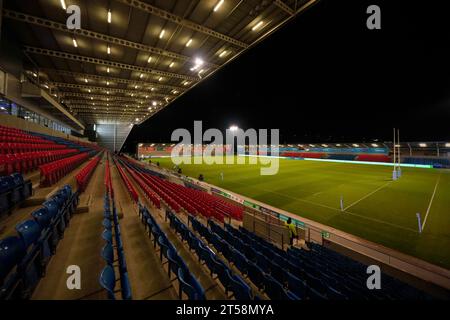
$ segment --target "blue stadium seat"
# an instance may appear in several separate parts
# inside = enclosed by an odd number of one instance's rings
[[[111,230],[105,229],[104,230],[102,234],[102,239],[109,243],[110,244],[112,244],[113,240],[112,239],[112,234]]]
[[[233,275],[231,279],[231,290],[233,293],[236,300],[252,300],[252,291],[249,285],[242,280],[242,278],[237,275]]]
[[[101,255],[107,264],[112,265],[114,262],[114,252],[113,247],[110,243],[106,243],[102,250]]]
[[[0,286],[2,285],[5,279],[12,270],[20,261],[24,257],[26,252],[25,247],[22,240],[15,236],[11,236],[0,240]]]
[[[115,296],[114,291],[116,279],[113,267],[110,265],[106,265],[108,266],[105,266],[101,273],[100,278],[100,285],[101,285],[103,289],[105,289],[107,293],[108,299],[113,300],[115,300]]]
[[[42,229],[45,229],[49,227],[52,221],[53,217],[49,212],[47,208],[45,207],[43,207],[36,210],[31,214],[32,216]]]
[[[278,282],[276,279],[269,275],[265,275],[264,278],[264,289],[267,295],[273,300],[298,300],[301,299],[294,294],[294,293],[287,291],[284,289],[282,283]]]
[[[232,249],[232,260],[236,267],[242,274],[247,275],[249,272],[249,267],[250,263],[249,262],[243,254],[239,251],[234,249],[233,251]]]
[[[262,288],[264,285],[264,273],[262,269],[260,268],[255,264],[251,262],[249,262],[248,267],[248,276],[250,279],[257,287]]]
[[[306,299],[307,297],[307,290],[308,288],[305,282],[301,280],[300,279],[289,272],[286,273],[286,278],[288,289],[295,294],[300,298],[302,299]]]
[[[180,268],[178,271],[179,289],[180,301],[182,297],[181,294],[183,291],[187,295],[189,300],[205,300],[205,294],[204,290],[195,278],[188,272]]]
[[[112,225],[110,220],[108,219],[103,219],[103,220],[102,224],[104,228],[108,230],[112,230]]]

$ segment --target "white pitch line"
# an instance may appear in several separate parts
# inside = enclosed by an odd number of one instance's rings
[[[368,194],[363,197],[360,199],[354,202],[345,208],[344,207],[344,211],[345,211],[351,207],[355,205],[361,201],[367,198],[380,190],[385,187],[393,181],[389,181]]]
[[[425,224],[427,220],[431,207],[436,193],[439,182],[440,182],[441,174],[440,174],[436,182],[433,193],[428,206],[424,220],[421,228],[423,232]]]

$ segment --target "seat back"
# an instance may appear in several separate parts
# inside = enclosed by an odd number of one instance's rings
[[[108,265],[106,266],[105,266],[101,273],[100,278],[100,284],[102,288],[106,290],[108,295],[108,299],[115,300],[115,296],[114,291],[116,279],[113,267],[109,265]]]
[[[235,299],[238,300],[252,300],[252,291],[250,287],[242,280],[242,278],[237,275],[234,275],[231,280],[231,289],[234,294]]]
[[[17,265],[24,256],[26,252],[24,245],[22,240],[15,236],[11,236],[0,240],[0,285],[3,281],[3,280],[14,267],[16,265]]]

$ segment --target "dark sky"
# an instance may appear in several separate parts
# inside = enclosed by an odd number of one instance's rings
[[[348,142],[374,139],[389,140],[394,126],[401,129],[401,138],[412,141],[435,140],[450,140],[450,11],[441,6],[446,1],[430,0],[420,2],[395,0],[384,1],[346,0],[323,0],[234,61],[152,118],[132,130],[126,143],[125,150],[133,151],[137,142],[169,142],[172,131],[177,128],[192,129],[194,120],[202,120],[204,127],[224,129],[235,123],[242,128],[279,128],[282,143],[307,142]],[[372,3],[381,7],[382,30],[368,30],[366,26],[366,7]]]

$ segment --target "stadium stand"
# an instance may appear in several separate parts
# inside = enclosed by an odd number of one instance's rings
[[[139,174],[139,178],[143,180],[142,185],[146,184],[174,211],[178,213],[182,207],[186,212],[195,215],[200,214],[206,217],[214,217],[220,221],[224,221],[225,217],[240,220],[242,219],[243,210],[242,208],[202,191],[189,188],[182,185],[171,182],[149,173],[151,170],[146,169],[121,159],[120,161]]]
[[[190,300],[206,300],[205,291],[200,284],[198,280],[193,276],[184,260],[178,253],[178,251],[168,237],[162,230],[160,226],[147,208],[139,204],[139,212],[142,222],[148,231],[150,239],[153,238],[153,243],[154,247],[159,246],[160,258],[161,263],[168,263],[168,277],[171,278],[171,274],[174,273],[179,283],[178,296],[180,300],[185,296]]]
[[[209,269],[211,275],[216,274],[225,291],[226,296],[228,297],[228,292],[231,291],[236,299],[245,300],[251,300],[255,298],[250,287],[238,274],[236,274],[200,239],[179,219],[171,211],[166,211],[166,218],[168,218],[171,226],[181,238],[184,241],[189,245],[189,249],[194,251],[198,257],[199,261],[203,261]]]
[[[43,203],[42,207],[31,214],[32,218],[22,222],[16,225],[16,235],[7,237],[0,241],[0,299],[26,299],[30,298],[40,279],[46,275],[46,267],[53,254],[55,254],[58,242],[63,237],[65,229],[68,227],[70,219],[78,203],[78,192],[73,193],[70,186],[64,186],[54,195],[50,199]]]

